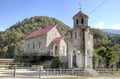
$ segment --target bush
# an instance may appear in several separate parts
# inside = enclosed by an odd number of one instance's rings
[[[51,65],[51,68],[59,68],[60,66],[60,61],[58,57],[54,58],[53,58]]]

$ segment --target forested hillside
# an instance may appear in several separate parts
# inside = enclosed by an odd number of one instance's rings
[[[18,22],[3,32],[0,32],[0,58],[13,58],[14,54],[15,53],[19,51],[23,50],[24,38],[26,35],[30,33],[39,29],[44,28],[47,26],[49,26],[53,25],[58,24],[59,27],[61,31],[65,34],[67,33],[67,31],[71,28],[69,27],[62,22],[54,18],[52,18],[45,16],[34,16],[36,17],[27,18],[22,21],[23,22]]]
[[[120,35],[116,35],[112,37],[110,36],[105,35],[102,31],[103,30],[95,29],[91,29],[93,30],[94,40],[94,49],[95,47],[93,59],[94,61],[93,60],[94,66],[95,67],[101,67],[99,68],[103,67],[108,68],[113,68],[120,67]]]

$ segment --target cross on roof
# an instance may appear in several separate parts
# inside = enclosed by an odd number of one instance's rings
[[[81,7],[82,7],[81,3],[79,3],[80,8],[79,9],[81,12]]]

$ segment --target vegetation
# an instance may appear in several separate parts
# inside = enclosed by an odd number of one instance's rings
[[[86,77],[68,77],[70,78],[66,77],[62,77],[60,78],[54,78],[56,79],[89,79]],[[55,79],[53,78],[49,78],[50,79]],[[44,79],[48,79],[48,78],[44,78]]]
[[[53,59],[51,64],[51,68],[59,68],[60,66],[60,61],[58,57],[57,57]]]
[[[47,26],[52,26],[50,25],[58,24],[59,28],[65,35],[70,28],[66,25],[60,21],[54,18],[52,18],[45,16],[34,16],[36,17],[27,18],[22,21],[23,22],[18,22],[6,30],[4,31],[0,31],[0,58],[13,58],[15,53],[23,50],[24,45],[23,47],[25,40],[24,42],[24,37],[30,33],[34,31],[39,29],[44,28]],[[106,35],[100,30],[98,29],[94,29],[93,27],[92,32],[93,30],[94,40],[94,47],[95,49],[93,58],[94,68],[101,67],[111,68],[120,67],[120,35],[116,35],[112,36]],[[22,58],[34,59],[35,57],[31,56],[33,57],[24,57]],[[21,58],[17,57],[18,61],[20,61]],[[59,64],[56,63],[56,68]],[[35,60],[30,60],[30,62],[32,62]],[[38,59],[39,61],[39,58],[35,58]]]
[[[120,35],[116,35],[112,37],[110,36],[105,35],[101,30],[97,29],[91,29],[93,30],[94,40],[94,49],[95,47],[93,58],[93,62],[94,68],[98,67],[102,68],[100,67],[107,68],[113,68],[120,67],[120,59],[119,61],[120,57]]]

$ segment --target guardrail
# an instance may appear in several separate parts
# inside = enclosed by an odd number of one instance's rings
[[[98,70],[90,69],[85,70],[77,69],[43,69],[43,67],[41,66],[39,66],[35,68],[35,65],[34,68],[30,67],[17,67],[15,64],[14,66],[10,66],[5,69],[0,69],[0,77],[4,77],[19,78],[26,78],[24,77],[29,78],[63,78],[61,77],[66,78],[75,77],[73,78],[82,77],[95,77],[93,76],[97,77],[96,76],[98,77],[101,76],[99,77],[103,76],[108,77],[115,76],[120,77],[120,69],[96,69]]]

